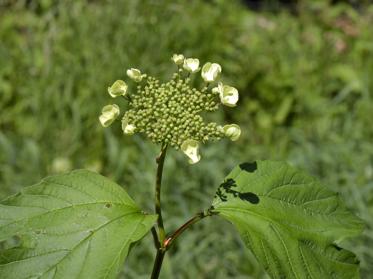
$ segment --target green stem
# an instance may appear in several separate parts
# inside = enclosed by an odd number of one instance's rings
[[[167,251],[171,246],[176,239],[186,230],[191,226],[206,217],[214,214],[208,210],[207,211],[198,213],[193,217],[190,219],[180,227],[166,239],[161,243],[161,247],[157,249],[157,253],[152,272],[151,279],[158,279],[165,254]]]
[[[159,249],[161,245],[160,244],[158,237],[157,232],[154,226],[151,229],[152,237],[153,235],[154,244],[156,249]]]
[[[164,163],[167,149],[167,145],[163,144],[160,155],[156,159],[157,165],[157,169],[155,191],[155,211],[158,216],[157,222],[158,228],[158,238],[155,229],[152,229],[153,236],[155,245],[157,249],[157,252],[151,276],[151,279],[158,279],[159,277],[163,261],[165,254],[174,241],[188,228],[195,223],[208,216],[211,216],[213,213],[209,210],[199,213],[189,220],[178,229],[166,239],[166,235],[163,223],[161,208],[161,186],[163,170]]]
[[[161,187],[163,168],[167,149],[167,145],[163,145],[161,151],[160,155],[157,157],[156,161],[158,166],[157,169],[156,179],[155,192],[155,211],[158,216],[157,223],[158,224],[159,242],[162,244],[165,238],[165,230],[164,228],[162,215],[161,208]]]
[[[156,179],[155,188],[155,211],[158,216],[157,222],[158,228],[158,237],[155,229],[152,229],[153,236],[155,245],[157,249],[157,252],[155,260],[151,277],[153,279],[157,279],[159,276],[165,252],[165,249],[163,248],[163,244],[165,237],[165,232],[162,215],[161,208],[161,186],[163,170],[164,163],[167,149],[167,145],[162,144],[161,152],[156,159],[157,167]]]
[[[157,251],[156,258],[154,263],[153,270],[151,275],[151,279],[158,279],[159,277],[160,272],[164,257],[166,251],[162,248],[159,248]]]

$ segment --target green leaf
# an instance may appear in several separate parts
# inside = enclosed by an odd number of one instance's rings
[[[121,187],[102,176],[86,170],[79,170],[68,174],[49,177],[38,184],[26,188],[21,192],[5,200],[0,203],[0,240],[6,248],[0,253],[0,278],[14,279],[31,278],[115,278],[120,269],[128,253],[131,244],[139,240],[149,231],[156,219],[156,216],[143,214],[133,201]]]
[[[337,194],[329,190],[316,180],[308,175],[282,162],[264,161],[258,161],[253,163],[244,163],[234,168],[219,187],[213,203],[212,212],[218,214],[233,223],[237,228],[245,243],[251,250],[272,278],[309,278],[313,279],[326,278],[350,279],[359,277],[358,262],[354,254],[338,246],[338,242],[344,238],[352,236],[361,232],[363,226],[361,220],[348,211]]]

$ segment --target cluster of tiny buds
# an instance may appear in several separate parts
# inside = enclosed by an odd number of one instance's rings
[[[124,114],[122,121],[122,127],[124,134],[131,135],[137,132],[145,134],[153,143],[174,147],[182,150],[189,159],[189,163],[193,164],[198,162],[201,157],[199,153],[199,144],[212,140],[219,140],[225,136],[235,142],[240,136],[241,130],[237,124],[231,124],[222,126],[212,122],[207,124],[202,117],[202,112],[212,112],[217,110],[221,104],[231,107],[235,107],[239,97],[237,89],[217,81],[222,69],[219,64],[206,62],[201,69],[199,60],[194,58],[186,58],[181,54],[174,54],[171,59],[176,64],[177,69],[170,81],[163,83],[155,78],[142,73],[137,69],[132,68],[127,70],[127,76],[138,85],[136,93],[129,94],[127,82],[118,79],[108,89],[109,95],[114,98],[122,96],[129,102],[129,108]],[[99,118],[101,125],[107,128],[120,114],[120,109],[115,103],[104,107]],[[190,75],[201,71],[203,83],[200,89],[192,87],[190,80]]]

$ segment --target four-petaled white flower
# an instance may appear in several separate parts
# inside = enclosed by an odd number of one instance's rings
[[[199,71],[199,59],[189,58],[188,58],[184,60],[183,68],[189,72],[194,73]]]
[[[136,127],[135,125],[129,123],[127,118],[125,116],[122,120],[122,129],[124,133],[124,134],[133,135],[135,133]]]
[[[143,77],[143,75],[142,75],[140,70],[133,68],[126,70],[126,72],[127,76],[136,82],[141,82],[141,81]]]
[[[232,107],[236,106],[236,104],[239,98],[238,90],[236,88],[226,85],[224,85],[220,82],[217,87],[213,88],[212,91],[216,93],[219,93],[220,100],[222,104],[227,106]]]
[[[184,55],[180,54],[174,54],[171,59],[176,65],[180,65],[184,63]]]
[[[194,164],[198,162],[201,158],[201,157],[198,152],[199,152],[198,149],[199,148],[198,141],[190,139],[185,141],[184,141],[182,145],[181,144],[181,149],[189,158],[189,162],[190,164]]]
[[[204,81],[208,83],[215,81],[220,73],[221,73],[222,69],[220,65],[216,63],[212,63],[208,62],[202,67],[202,70],[201,75]]]
[[[125,96],[127,92],[128,86],[123,80],[116,80],[111,87],[108,87],[108,92],[110,95],[110,96],[114,98],[120,96]]]
[[[112,124],[115,119],[119,116],[120,112],[120,111],[119,107],[115,104],[111,105],[103,106],[102,113],[99,117],[99,120],[101,124],[103,127],[107,127],[111,124]]]
[[[225,125],[223,128],[223,132],[224,130],[225,135],[233,141],[234,141],[238,140],[241,134],[241,130],[239,126],[235,124],[231,124],[229,125]]]

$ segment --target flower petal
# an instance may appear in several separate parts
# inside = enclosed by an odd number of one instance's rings
[[[188,58],[184,60],[183,68],[188,71],[192,73],[198,72],[199,70],[199,59],[189,58]]]
[[[103,106],[102,113],[99,117],[99,120],[100,122],[103,127],[107,127],[112,124],[115,119],[119,116],[120,112],[120,111],[119,107],[115,104],[111,105]]]
[[[215,81],[222,70],[220,65],[216,63],[212,63],[208,62],[203,66],[202,70],[201,75],[204,80],[204,81],[209,83]]]
[[[184,55],[180,54],[174,54],[171,59],[176,65],[180,65],[184,63]]]
[[[142,75],[140,70],[133,68],[126,70],[126,72],[127,76],[136,82],[141,82],[141,81],[143,77],[143,75]]]
[[[122,122],[122,129],[124,133],[125,134],[129,135],[133,135],[135,133],[136,127],[134,124],[130,124],[128,121],[127,117],[123,117]]]
[[[219,90],[219,96],[222,104],[230,107],[234,107],[238,101],[239,97],[238,91],[236,88],[226,85],[224,85],[223,90]]]
[[[198,162],[201,158],[200,154],[197,152],[199,152],[198,147],[199,149],[198,141],[190,139],[185,141],[184,141],[182,145],[181,144],[181,149],[189,158],[189,162],[190,164],[194,164]]]
[[[108,87],[108,92],[110,95],[110,96],[114,98],[120,96],[125,96],[127,92],[128,87],[126,83],[122,80],[116,80],[111,87]]]

